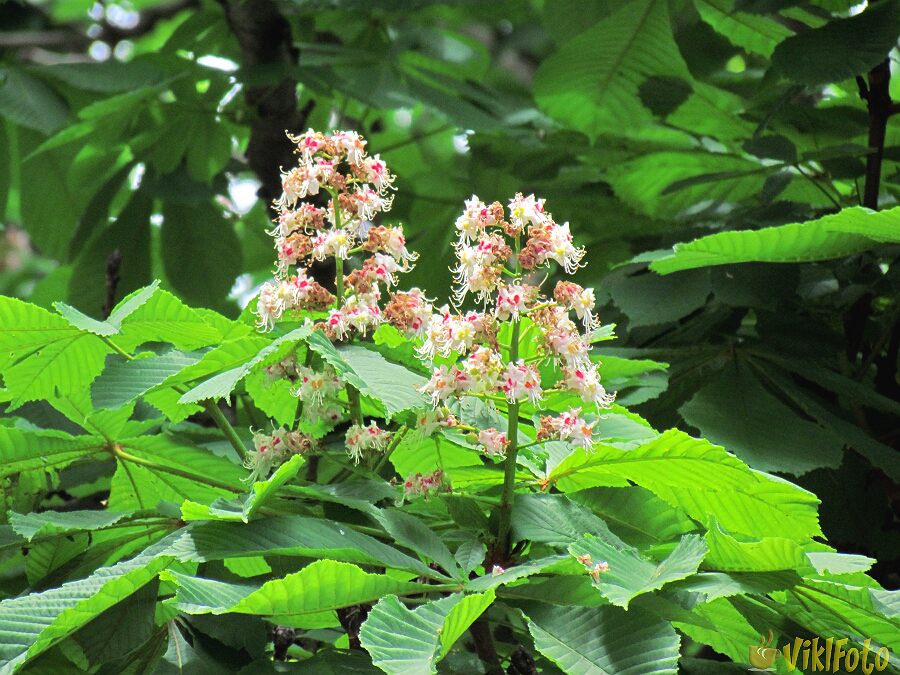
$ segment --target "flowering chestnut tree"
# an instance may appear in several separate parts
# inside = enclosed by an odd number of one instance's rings
[[[599,323],[593,291],[572,281],[588,255],[535,195],[516,194],[505,205],[470,197],[455,223],[455,261],[427,260],[427,265],[451,264],[456,284],[448,305],[429,299],[423,289],[400,286],[415,260],[400,225],[379,222],[392,205],[394,175],[354,131],[291,135],[297,164],[283,170],[283,194],[274,203],[275,276],[261,287],[255,305],[237,320],[187,305],[155,283],[126,297],[102,320],[59,302],[49,309],[0,296],[0,373],[3,379],[0,463],[5,521],[0,530],[0,672],[267,672],[294,667],[304,672],[469,673],[676,673],[693,668],[692,654],[705,647],[718,659],[744,663],[765,631],[846,638],[848,651],[877,654],[884,665],[898,648],[897,598],[864,573],[872,559],[834,551],[820,531],[816,496],[778,476],[752,469],[726,449],[677,430],[659,431],[620,403],[642,386],[648,363],[596,352],[614,328]],[[332,284],[312,264],[336,270]]]

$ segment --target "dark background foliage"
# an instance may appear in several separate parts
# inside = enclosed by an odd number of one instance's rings
[[[52,0],[4,3],[0,14],[0,291],[46,305],[61,299],[92,315],[156,277],[186,301],[236,315],[272,266],[267,204],[279,191],[277,167],[292,161],[283,130],[357,128],[400,176],[392,219],[404,223],[423,259],[410,282],[446,298],[452,221],[473,190],[488,201],[534,190],[589,249],[590,267],[578,281],[598,289],[604,322],[616,322],[619,339],[608,353],[669,363],[665,372],[648,363],[642,386],[623,399],[659,427],[677,426],[723,444],[755,468],[784,474],[821,496],[824,532],[839,549],[877,556],[876,578],[896,588],[898,474],[900,268],[897,244],[835,241],[826,234],[764,236],[752,250],[737,245],[722,259],[663,275],[674,244],[717,232],[756,230],[814,219],[861,206],[886,212],[885,227],[900,230],[900,127],[896,124],[900,87],[897,65],[900,2],[675,0],[449,2],[332,0],[102,3]]]

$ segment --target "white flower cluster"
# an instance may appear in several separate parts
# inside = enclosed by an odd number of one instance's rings
[[[592,334],[600,325],[594,310],[595,300],[593,290],[567,281],[559,281],[551,298],[542,296],[540,286],[527,283],[527,273],[555,261],[569,275],[581,267],[585,250],[574,246],[568,224],[558,225],[545,209],[544,199],[518,194],[510,200],[506,209],[498,202],[488,205],[474,195],[466,201],[463,213],[455,220],[457,229],[454,304],[458,306],[472,293],[485,309],[454,314],[446,305],[432,315],[423,331],[424,340],[418,351],[425,358],[458,356],[456,364],[435,366],[431,379],[421,389],[431,396],[435,408],[463,395],[475,395],[492,402],[502,397],[511,404],[525,402],[537,407],[544,395],[538,361],[553,359],[563,375],[556,387],[575,393],[582,401],[601,408],[610,406],[614,398],[601,386],[598,366],[589,357]],[[536,329],[537,358],[504,360],[498,340],[499,322],[521,322],[528,318],[530,329]],[[590,448],[594,423],[586,423],[576,409],[546,420],[539,440],[560,439]],[[488,455],[502,455],[509,440],[495,428],[481,431],[478,439]],[[582,329],[570,318],[571,311],[581,321]]]
[[[354,334],[367,335],[384,320],[379,304],[382,289],[389,289],[397,284],[396,273],[408,271],[417,256],[406,248],[402,227],[376,226],[369,221],[391,208],[394,176],[379,155],[367,156],[365,139],[354,131],[336,131],[329,135],[310,129],[301,135],[287,135],[296,147],[297,165],[282,173],[282,196],[274,203],[279,215],[272,230],[277,256],[276,277],[262,287],[256,311],[261,329],[270,329],[286,311],[331,309],[328,319],[320,326],[333,340],[344,340]],[[370,254],[359,269],[338,280],[338,286],[346,289],[346,295],[338,299],[306,274],[306,268],[313,262],[333,258],[342,261],[362,251]]]

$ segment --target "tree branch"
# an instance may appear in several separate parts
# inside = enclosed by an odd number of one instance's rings
[[[227,21],[241,48],[243,68],[253,70],[270,70],[284,75],[276,83],[248,84],[244,90],[246,102],[255,115],[252,121],[247,153],[249,167],[261,181],[259,196],[268,204],[275,200],[281,193],[280,167],[286,167],[294,162],[291,145],[284,136],[285,130],[299,130],[304,126],[309,110],[297,110],[297,82],[291,75],[299,54],[293,43],[289,25],[273,0],[219,0],[225,11]]]
[[[872,151],[867,157],[863,206],[877,211],[887,123],[890,116],[895,110],[889,91],[890,79],[890,67],[887,59],[868,72],[867,82],[863,82],[861,77],[857,80],[861,98],[866,101],[869,116],[868,139],[867,145]]]

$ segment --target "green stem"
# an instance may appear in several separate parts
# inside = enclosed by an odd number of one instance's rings
[[[376,464],[373,470],[377,475],[387,462],[391,454],[398,445],[409,430],[409,427],[404,426],[396,432],[391,442],[381,457]]]
[[[346,388],[348,399],[350,416],[353,423],[360,426],[363,426],[363,417],[361,408],[360,395],[359,391],[351,385],[347,383]]]
[[[516,401],[508,404],[507,412],[508,416],[507,439],[509,444],[504,462],[504,481],[499,509],[498,546],[505,554],[509,554],[512,507],[514,495],[518,448],[518,441],[519,403]],[[513,323],[509,349],[509,361],[514,364],[518,359],[520,332],[520,322],[517,318]],[[517,235],[515,242],[516,264],[516,274],[520,273],[519,259],[520,239]]]
[[[340,308],[343,304],[344,286],[344,260],[339,257],[335,257],[336,275],[335,283],[336,287],[336,308]]]
[[[154,470],[171,474],[183,478],[215,487],[235,493],[242,493],[242,489],[215,480],[205,476],[201,476],[187,472],[177,468],[157,463],[131,454],[125,451],[118,445],[113,445],[111,449],[111,453],[120,460],[143,466]]]
[[[338,309],[342,308],[344,297],[344,259],[339,256],[335,256],[336,279],[335,277],[336,299],[335,307]],[[332,206],[334,214],[334,219],[335,229],[340,229],[342,225],[341,218],[341,213],[337,193],[333,190],[327,189],[332,199]]]
[[[207,412],[229,441],[237,453],[241,461],[244,462],[248,459],[248,452],[242,441],[215,401],[207,400],[203,404]]]

